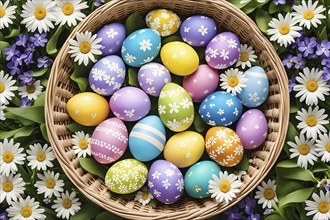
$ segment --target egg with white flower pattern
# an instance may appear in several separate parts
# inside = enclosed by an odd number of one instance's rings
[[[149,170],[148,179],[148,186],[149,190],[157,200],[161,202],[166,204],[170,204],[176,202],[183,195],[184,191],[184,181],[183,176],[180,170],[173,164],[165,160],[155,160],[152,164]]]
[[[258,107],[259,106],[266,101],[269,91],[269,82],[268,77],[263,68],[259,66],[253,66],[244,72],[246,80],[245,85],[246,83],[246,87],[242,87],[242,91],[238,94],[238,98],[241,100],[243,105],[250,108]]]

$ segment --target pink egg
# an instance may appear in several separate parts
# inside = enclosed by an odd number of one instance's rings
[[[90,141],[92,154],[96,161],[102,164],[108,164],[117,160],[123,155],[127,147],[128,143],[128,132],[126,127],[124,123],[119,119],[114,117],[106,120],[99,124],[95,129],[93,133]]]
[[[183,88],[189,93],[193,100],[194,101],[200,102],[201,101],[210,94],[214,92],[217,88],[219,84],[219,75],[216,69],[211,68],[210,66],[206,64],[201,64],[203,65],[199,65],[198,69],[192,74],[183,78]]]
[[[258,109],[250,109],[243,114],[239,120],[236,127],[236,132],[237,134],[240,138],[244,149],[253,149],[259,147],[265,140],[267,136],[268,127],[266,118],[265,117],[263,113],[263,112]]]

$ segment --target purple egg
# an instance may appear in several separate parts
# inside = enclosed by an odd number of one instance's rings
[[[150,191],[157,200],[161,202],[166,204],[170,204],[176,202],[183,195],[184,189],[184,180],[181,172],[176,166],[169,162],[165,160],[157,160],[153,162],[150,168],[148,176],[148,186]]]
[[[139,84],[144,91],[148,94],[152,96],[158,97],[162,89],[166,83],[171,82],[171,75],[167,68],[159,63],[152,62],[142,66],[139,70],[138,75],[138,80]]]
[[[265,140],[267,136],[268,127],[266,118],[265,117],[263,113],[263,112],[258,109],[250,109],[243,114],[239,120],[236,127],[236,132],[237,134],[240,138],[244,149],[253,149],[259,147]]]
[[[136,121],[141,119],[147,115],[150,111],[151,103],[149,98],[147,94],[142,90],[138,88],[129,86],[120,89],[114,93],[111,97],[109,102],[111,110],[115,116],[125,121]]]
[[[239,57],[240,53],[240,42],[238,38],[234,33],[230,32],[224,32],[215,36],[207,46],[206,49],[205,53],[205,57],[207,64],[216,69],[225,69],[231,66],[236,63]]]
[[[203,47],[207,45],[216,34],[217,30],[216,24],[214,20],[211,18],[206,16],[200,15],[196,15],[189,17],[181,24],[180,31],[181,36],[185,42],[191,45],[192,46],[199,47]]]
[[[121,87],[125,79],[126,71],[125,65],[122,59],[118,56],[114,55],[110,55],[102,58],[94,64],[89,74],[89,84],[93,91],[101,95],[106,96],[112,95],[116,91]]]
[[[102,41],[99,43],[103,46],[101,48],[102,56],[112,55],[118,52],[120,49],[126,36],[126,30],[124,25],[118,22],[114,22],[106,25],[99,29],[97,33],[96,33],[98,38],[102,38]]]

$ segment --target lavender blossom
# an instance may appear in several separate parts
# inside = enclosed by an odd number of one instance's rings
[[[6,60],[8,61],[12,59],[12,57],[16,56],[20,56],[21,52],[20,54],[20,51],[16,50],[16,44],[14,44],[4,50],[4,54],[6,55]]]
[[[35,50],[35,45],[31,43],[28,43],[27,46],[24,51],[25,54],[30,54],[34,52]]]
[[[95,0],[94,2],[94,6],[98,7],[102,5],[102,3],[103,5],[105,1],[103,0]]]
[[[290,55],[287,55],[286,60],[285,58],[282,62],[282,64],[288,68],[288,69],[292,69],[291,68],[294,63],[292,57],[293,57],[292,54],[288,54]]]
[[[293,57],[292,59],[295,64],[294,68],[295,67],[297,69],[304,69],[305,67],[306,62],[304,58],[303,58],[301,54],[297,54],[299,55]]]
[[[294,76],[288,81],[289,83],[289,92],[291,93],[293,90],[293,88],[296,84],[296,77]]]
[[[25,34],[20,34],[18,38],[16,38],[16,44],[17,46],[21,46],[26,47],[27,43],[29,39],[29,35]]]
[[[317,45],[316,38],[312,37],[312,38],[305,37],[304,40],[299,42],[298,45],[298,50],[301,52],[303,52],[303,56],[306,57],[310,56],[308,55],[313,55],[314,53],[314,49]]]
[[[37,62],[38,61],[37,67],[39,68],[43,68],[41,67],[47,68],[52,62],[52,61],[49,57],[45,56],[42,58],[38,58]]]
[[[32,74],[33,76],[33,71],[29,70],[31,71],[27,71],[20,75],[19,76],[18,78],[20,79],[20,85],[22,86],[27,84],[31,84],[33,79]]]
[[[16,62],[11,62],[7,63],[7,68],[10,70],[9,74],[13,76],[13,75],[20,74],[21,72],[20,68],[14,63]]]
[[[0,220],[8,220],[9,218],[8,217],[8,213],[5,211],[0,211]]]
[[[256,213],[254,215],[253,213],[249,216],[248,216],[247,220],[260,220],[260,215]]]
[[[41,34],[34,34],[34,36],[30,37],[30,42],[31,42],[37,47],[42,46],[40,47],[44,47],[47,42],[48,41],[46,37],[48,35],[45,33]]]
[[[23,64],[23,60],[24,60],[29,56],[25,54],[22,54],[18,57],[14,56],[12,59],[12,60],[15,64],[17,66],[22,66]]]
[[[326,40],[322,40],[320,44],[317,45],[316,55],[321,56],[323,55],[329,58],[330,56],[330,42]]]
[[[246,197],[238,203],[238,206],[243,209],[244,209],[245,213],[251,215],[253,213],[253,209],[256,205],[256,200],[250,198],[250,197]]]
[[[286,4],[286,0],[273,0],[273,3],[276,5],[281,4],[282,5]]]
[[[30,101],[27,97],[23,97],[22,99],[21,97],[21,102],[20,107],[32,106],[30,105],[32,105]]]
[[[233,207],[232,207],[228,209],[223,213],[228,216],[227,219],[227,220],[231,220],[240,219],[242,218],[242,216],[239,212],[239,209],[235,206]]]

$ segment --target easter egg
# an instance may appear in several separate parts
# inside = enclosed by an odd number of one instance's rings
[[[183,40],[187,43],[192,46],[199,47],[203,47],[207,45],[217,33],[217,29],[215,21],[211,18],[206,16],[200,15],[193,15],[184,20],[181,25],[180,28],[180,34]]]
[[[208,65],[209,65],[213,68],[220,69],[225,69],[231,66],[236,63],[239,57],[240,53],[240,42],[238,38],[234,33],[230,32],[222,32],[214,37],[209,43],[206,48],[205,53],[205,59]]]
[[[188,167],[197,162],[201,157],[204,151],[204,140],[203,136],[196,132],[192,131],[185,131],[173,135],[167,142],[164,149],[164,156],[166,160],[172,163],[176,166],[180,168]]]
[[[95,129],[91,137],[90,143],[91,147],[92,154],[96,161],[102,164],[108,164],[113,162],[119,159],[124,153],[127,147],[128,141],[128,134],[127,129],[124,123],[119,119],[114,117],[106,120],[99,124]]]
[[[165,126],[171,130],[177,132],[183,131],[187,129],[192,125],[194,118],[194,108],[192,100],[190,96],[187,91],[186,91],[180,86],[174,83],[167,83],[161,91],[158,102],[158,112],[161,119]]]
[[[136,121],[143,118],[149,113],[151,105],[150,100],[147,94],[142,90],[138,88],[129,86],[120,89],[114,93],[111,97],[109,102],[113,113],[115,116],[125,121]]]
[[[233,94],[222,91],[216,91],[205,98],[201,103],[199,109],[199,113],[203,121],[208,124],[212,126],[228,126],[232,124],[237,121],[240,117],[243,111],[243,107],[240,100],[235,96]]]
[[[138,72],[138,81],[141,88],[148,94],[152,96],[158,97],[162,88],[163,88],[166,83],[171,82],[171,75],[167,69],[166,68],[166,67],[158,63],[152,62],[147,64],[146,64],[141,67]]]
[[[208,130],[205,137],[205,144],[206,150],[211,159],[218,163],[219,165],[227,167],[232,167],[238,164],[242,159],[244,151],[240,138],[232,129],[220,126],[216,126],[218,127],[213,127]]]
[[[194,49],[189,45],[185,43],[177,41],[173,41],[175,42],[170,42],[165,44],[162,48],[160,54],[161,60],[162,62],[170,72],[176,75],[183,76],[189,75],[193,73],[198,67],[199,63],[199,59],[198,55]]]
[[[210,196],[209,189],[209,180],[213,180],[212,175],[217,175],[218,177],[220,170],[221,172],[220,166],[216,163],[215,162],[206,160],[207,161],[201,161],[195,164],[188,169],[184,177],[185,189],[188,195],[194,198],[206,198]]]
[[[262,67],[258,66],[253,66],[244,72],[246,80],[245,84],[247,85],[241,89],[243,90],[238,94],[238,98],[242,101],[242,104],[247,107],[252,108],[259,106],[266,101],[269,91],[269,83],[267,75]]]
[[[149,161],[154,159],[163,151],[166,140],[166,133],[165,128],[160,118],[154,115],[150,115],[137,122],[132,129],[129,135],[129,148],[132,154],[137,160],[142,161]]]
[[[154,198],[161,202],[166,204],[170,204],[176,202],[183,195],[184,189],[184,183],[183,176],[180,170],[176,166],[169,162],[165,160],[155,160],[152,164],[149,170],[148,179],[148,187]]]
[[[148,175],[148,170],[146,166],[141,162],[134,159],[125,159],[115,163],[114,165],[110,167],[106,174],[105,179],[105,183],[108,188],[113,192],[120,194],[127,194],[132,193],[140,189],[145,183],[147,179]]]
[[[89,84],[93,91],[101,95],[106,96],[112,95],[116,91],[121,87],[125,79],[126,71],[125,65],[122,59],[118,56],[114,55],[110,55],[102,58],[95,63],[92,68],[89,74]]]
[[[102,39],[99,44],[103,46],[100,49],[102,53],[102,56],[112,55],[118,52],[119,51],[126,36],[126,29],[124,25],[118,22],[114,22],[105,25],[96,32],[97,38],[102,38]]]
[[[188,76],[185,76],[182,83],[183,88],[188,92],[193,100],[194,101],[199,102],[203,100],[208,95],[214,92],[215,92],[218,87],[219,83],[219,75],[217,71],[206,64],[201,64],[203,65],[199,65],[198,69],[192,74]]]
[[[238,121],[236,128],[236,132],[237,134],[240,138],[244,149],[253,149],[259,147],[265,140],[267,136],[268,128],[267,121],[263,112],[258,109],[250,109],[244,113]]]
[[[130,34],[124,41],[122,45],[121,51],[122,57],[125,63],[130,66],[135,67],[140,67],[145,64],[150,62],[156,58],[159,53],[161,46],[161,38],[158,32],[149,28],[138,30]]]
[[[107,100],[104,97],[92,92],[83,92],[75,95],[69,99],[66,105],[66,109],[71,118],[76,122],[82,125],[87,126],[93,126],[97,125],[103,121],[108,117],[110,110]]]
[[[151,11],[146,15],[146,16],[145,20],[148,27],[159,32],[161,36],[165,37],[166,36],[173,34],[179,29],[181,22],[179,16],[172,11],[165,9],[156,9]]]

